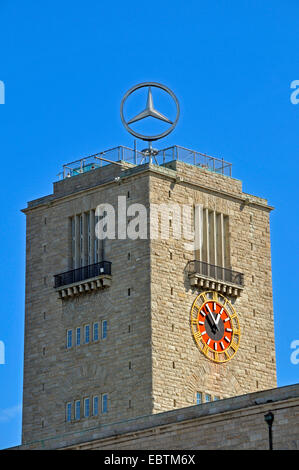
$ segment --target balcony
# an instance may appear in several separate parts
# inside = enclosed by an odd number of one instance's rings
[[[191,286],[215,290],[234,297],[239,297],[244,287],[244,274],[230,269],[214,265],[198,260],[193,260],[188,263],[187,267],[188,277],[189,277]]]
[[[108,287],[111,285],[111,262],[106,261],[102,261],[97,263],[89,265],[55,275],[54,276],[54,287],[58,293],[59,298],[63,299],[85,293],[94,291]]]

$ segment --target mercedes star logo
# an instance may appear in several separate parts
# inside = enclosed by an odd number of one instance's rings
[[[122,99],[120,111],[122,122],[126,129],[134,136],[143,140],[151,142],[157,140],[166,136],[174,129],[178,121],[180,112],[178,100],[172,91],[167,87],[161,84],[153,82],[145,82],[134,86],[129,90],[127,92]],[[148,88],[147,100],[145,109],[127,121],[125,120],[123,112],[125,103],[128,97],[134,92],[141,88]],[[172,121],[160,112],[155,109],[153,101],[152,88],[159,88],[163,90],[171,96],[175,103],[176,107],[176,116],[174,121]],[[160,134],[156,135],[148,136],[135,132],[129,125],[148,117],[152,117],[167,123],[171,125],[167,130]]]

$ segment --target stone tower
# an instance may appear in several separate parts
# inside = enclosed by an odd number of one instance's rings
[[[141,161],[138,152],[122,147],[65,166],[62,179],[54,184],[53,194],[30,202],[24,211],[27,220],[26,253],[26,291],[23,420],[23,443],[42,440],[67,433],[84,431],[92,428],[199,403],[276,387],[269,220],[270,207],[265,199],[243,193],[241,181],[231,178],[231,166],[222,161],[177,147],[160,152],[160,164]],[[189,223],[190,234],[195,226],[199,227],[199,244],[180,235]],[[106,217],[110,207],[113,221],[105,227],[106,237],[98,237],[97,227]],[[238,324],[227,323],[220,305],[226,306],[224,311],[237,318]],[[215,340],[208,349],[207,328]],[[209,304],[200,324],[204,302]],[[225,333],[227,324],[236,333]],[[158,226],[151,223],[156,214]]]

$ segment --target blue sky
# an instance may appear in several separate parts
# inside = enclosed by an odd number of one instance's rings
[[[170,87],[180,99],[181,116],[176,130],[156,146],[180,145],[223,158],[233,163],[233,177],[243,180],[243,191],[268,199],[275,208],[271,216],[272,261],[278,386],[298,382],[299,366],[291,363],[291,342],[299,339],[298,317],[293,305],[298,285],[298,142],[299,105],[291,104],[291,82],[299,79],[298,38],[298,0],[275,0],[187,1],[169,0],[100,2],[95,0],[77,1],[19,1],[0,0],[0,79],[5,85],[5,104],[0,106],[1,204],[1,271],[0,341],[5,343],[5,364],[0,366],[0,448],[20,444],[22,388],[24,307],[25,239],[25,217],[20,211],[28,201],[50,193],[63,163],[118,145],[133,146],[133,137],[123,129],[119,115],[119,107],[122,96],[134,84],[145,81],[158,81]]]

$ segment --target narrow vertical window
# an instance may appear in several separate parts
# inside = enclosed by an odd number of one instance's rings
[[[67,422],[71,422],[72,416],[72,403],[67,403],[66,408],[66,420]]]
[[[88,260],[88,265],[92,264],[91,251],[91,226],[90,221],[91,217],[90,216],[90,212],[88,212],[87,215],[87,242]]]
[[[76,266],[75,255],[75,244],[76,240],[75,231],[75,216],[71,218],[71,229],[72,247],[71,245],[72,251],[72,266],[74,270]]]
[[[100,259],[99,252],[99,239],[96,237],[94,240],[94,263],[98,263]]]
[[[98,341],[99,337],[99,326],[98,322],[97,322],[93,324],[93,341]]]
[[[81,405],[80,400],[76,400],[78,401],[75,401],[75,419],[78,420],[80,419],[80,411]]]
[[[196,401],[197,405],[202,403],[202,394],[201,392],[197,392],[196,397]]]
[[[99,410],[99,403],[98,396],[94,396],[93,399],[93,416],[98,416]]]
[[[85,331],[85,343],[89,343],[90,341],[90,325],[85,325],[84,329]]]
[[[84,248],[83,241],[83,215],[82,213],[79,217],[79,239],[80,257],[80,265],[81,267],[84,266],[84,253],[83,246]]]
[[[81,329],[80,327],[76,329],[76,344],[77,346],[80,345],[81,341]]]
[[[89,398],[85,398],[84,401],[84,416],[85,418],[90,416],[90,400]]]
[[[72,330],[67,330],[67,348],[71,348],[72,346]]]
[[[202,268],[207,270],[206,275],[213,275],[209,273],[210,267],[205,265],[205,263],[224,267],[228,267],[230,263],[229,236],[229,220],[228,216],[206,208],[203,208],[198,220],[200,233],[201,247],[196,254],[197,258],[204,262]],[[196,222],[196,217],[194,217],[194,221]]]
[[[102,405],[101,403],[102,409],[101,407],[102,413],[107,413],[108,411],[108,394],[104,393],[106,394],[102,394]]]
[[[105,339],[107,336],[107,320],[103,320],[102,323],[102,331],[101,335],[102,339]]]

